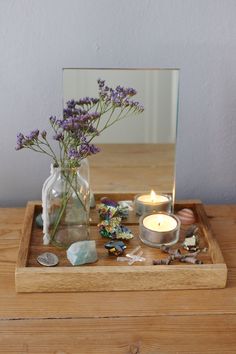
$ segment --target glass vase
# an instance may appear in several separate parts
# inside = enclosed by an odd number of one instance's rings
[[[76,168],[69,168],[51,167],[51,175],[45,182],[42,190],[43,218],[43,231],[44,235],[43,240],[44,244],[50,244],[66,248],[74,242],[88,239],[89,231],[89,217],[90,203],[89,180],[89,168],[88,163],[85,158],[81,163],[80,167]]]

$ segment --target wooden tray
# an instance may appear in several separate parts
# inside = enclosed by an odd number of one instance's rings
[[[220,249],[212,234],[204,208],[200,201],[193,201],[180,201],[175,203],[175,212],[183,208],[191,208],[194,212],[200,231],[200,248],[207,247],[209,251],[200,254],[198,258],[205,263],[201,265],[195,265],[177,262],[173,264],[157,266],[152,265],[152,260],[167,256],[158,249],[149,247],[141,243],[138,236],[138,217],[132,211],[125,223],[133,232],[136,236],[128,242],[126,252],[130,251],[140,244],[144,253],[145,262],[138,262],[129,267],[126,263],[116,261],[116,257],[109,256],[103,245],[108,241],[99,235],[97,225],[99,218],[96,210],[91,210],[91,219],[90,234],[91,238],[96,240],[99,261],[93,264],[72,267],[67,259],[65,250],[50,246],[43,246],[42,241],[42,231],[35,223],[35,218],[41,211],[41,202],[31,202],[27,205],[15,274],[16,292],[62,292],[85,291],[107,291],[140,290],[185,289],[220,288],[225,287],[227,278],[227,268]],[[41,266],[37,263],[37,255],[47,251],[52,252],[58,255],[60,261],[58,266],[49,268]],[[134,195],[130,194],[111,194],[107,197],[117,200],[124,200],[133,199]],[[180,240],[176,247],[183,242],[185,227],[181,227]],[[101,195],[97,194],[95,199],[100,200]]]

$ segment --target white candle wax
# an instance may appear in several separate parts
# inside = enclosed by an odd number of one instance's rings
[[[168,202],[169,200],[167,196],[161,195],[155,195],[153,198],[151,194],[146,194],[148,195],[142,195],[137,198],[137,200],[144,203],[155,204],[159,203]]]
[[[174,230],[177,226],[177,222],[172,216],[164,214],[153,214],[148,216],[143,219],[143,225],[148,229],[154,231],[162,232],[166,232]]]

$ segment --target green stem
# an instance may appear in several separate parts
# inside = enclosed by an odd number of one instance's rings
[[[76,187],[75,189],[72,183],[69,178],[68,176],[68,178],[64,175],[68,182],[71,188],[72,188],[81,204],[83,207],[84,211],[86,211],[86,208],[83,202],[83,201],[77,192]],[[74,177],[76,179],[76,174],[77,173],[73,174],[72,178]],[[76,180],[76,185],[77,185],[77,181]]]
[[[51,237],[51,241],[53,241],[58,228],[61,220],[66,208],[68,202],[70,198],[70,194],[68,194],[67,198],[63,198],[63,202],[61,207],[60,210],[59,214],[54,225],[53,232],[52,230]]]
[[[68,192],[66,193],[65,191],[65,194],[63,198],[62,199],[62,203],[60,208],[59,213],[54,224],[53,230],[51,234],[51,241],[53,242],[55,235],[57,231],[62,218],[67,206],[69,200],[72,195],[72,193]],[[86,207],[83,202],[83,201],[77,192],[76,187],[74,189],[73,183],[70,179],[70,177],[63,172],[63,174],[66,180],[65,190],[67,190],[67,182],[69,185],[71,189],[75,192],[76,196],[80,202],[80,203],[86,213]],[[72,175],[72,179],[74,178],[76,179],[76,173],[73,173]],[[77,186],[77,179],[76,181],[75,179],[76,184]]]
[[[41,141],[40,142],[46,145],[49,149],[54,157],[54,160],[57,161],[57,159],[56,155],[51,147],[51,146],[45,136],[45,139],[46,143],[45,143]]]

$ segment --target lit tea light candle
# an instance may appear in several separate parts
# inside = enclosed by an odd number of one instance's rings
[[[140,232],[140,238],[142,242],[152,247],[159,247],[164,244],[167,245],[172,245],[178,242],[179,239],[180,223],[179,219],[174,215],[163,212],[158,213],[144,216],[141,217],[139,222]]]
[[[141,215],[148,213],[161,211],[170,212],[171,204],[171,197],[167,195],[162,194],[158,195],[152,190],[149,194],[137,195],[134,202],[136,214]]]

